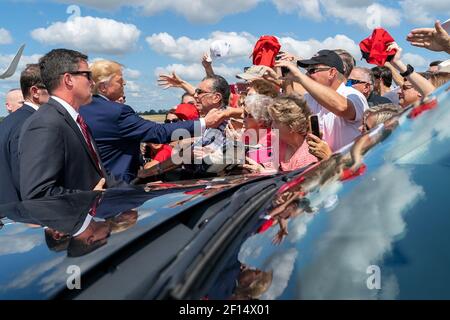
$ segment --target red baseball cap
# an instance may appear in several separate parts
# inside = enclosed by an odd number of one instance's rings
[[[199,113],[195,105],[186,103],[187,104],[179,104],[176,109],[174,113],[176,115],[181,119],[184,120],[196,120],[200,118]]]
[[[359,45],[362,53],[362,57],[370,64],[375,64],[379,66],[384,66],[385,62],[392,60],[397,50],[393,49],[389,51],[386,50],[389,44],[395,41],[393,37],[385,30],[382,28],[375,28],[371,36],[361,41]]]

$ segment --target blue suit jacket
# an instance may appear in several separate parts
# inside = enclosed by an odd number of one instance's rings
[[[36,111],[30,106],[25,104],[15,112],[6,117],[0,125],[0,204],[4,204],[10,202],[20,201],[19,172],[18,143],[22,126],[27,118],[31,116]]]
[[[114,102],[107,100],[100,96],[94,95],[91,103],[80,108],[80,113],[91,130],[99,150],[102,161],[105,166],[115,177],[124,181],[129,182],[135,178],[140,165],[140,141],[165,144],[172,141],[172,133],[177,129],[183,129],[188,130],[190,134],[194,134],[194,121],[187,121],[170,124],[160,124],[141,118],[130,106]]]

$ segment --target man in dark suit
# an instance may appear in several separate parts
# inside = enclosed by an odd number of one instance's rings
[[[95,142],[91,137],[89,129],[83,119],[78,113],[80,106],[89,103],[92,98],[91,92],[93,83],[87,62],[88,57],[76,51],[64,49],[54,49],[39,60],[42,80],[51,96],[47,104],[43,105],[31,116],[27,120],[23,126],[19,142],[20,184],[20,192],[23,200],[103,188],[105,183],[109,187],[119,183],[108,174],[100,160]]]
[[[0,187],[0,204],[11,202],[20,201],[19,174],[18,142],[22,126],[27,118],[31,116],[40,106],[48,101],[49,96],[41,78],[39,66],[36,64],[31,64],[26,66],[25,70],[21,74],[20,80],[21,88],[25,101],[22,107],[15,112],[10,114],[0,125]]]
[[[130,106],[115,102],[124,96],[125,83],[122,73],[122,65],[114,61],[102,60],[94,62],[91,66],[92,75],[94,82],[94,95],[91,103],[81,107],[79,111],[92,131],[95,140],[99,148],[100,156],[106,168],[117,178],[129,182],[135,178],[141,162],[140,147],[141,141],[162,144],[177,140],[180,136],[186,137],[195,134],[199,137],[207,127],[216,127],[220,125],[226,115],[220,111],[213,111],[197,122],[187,121],[170,124],[159,124],[141,118]],[[173,134],[177,129],[179,134]],[[183,128],[183,133],[179,130]]]

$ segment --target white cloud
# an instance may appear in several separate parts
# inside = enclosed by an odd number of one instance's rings
[[[168,33],[164,33],[154,34],[146,38],[147,42],[152,49],[160,54],[169,56],[179,60],[199,63],[204,53],[209,52],[210,44],[216,40],[226,40],[230,45],[230,51],[226,59],[229,60],[235,58],[246,58],[251,54],[257,38],[250,34],[245,32],[238,33],[234,32],[225,32],[217,31],[212,33],[208,39],[203,38],[199,39],[192,39],[188,37],[181,37],[176,39]]]
[[[205,77],[205,71],[201,64],[191,64],[187,65],[179,64],[173,64],[167,66],[163,68],[157,68],[155,71],[156,78],[159,74],[164,73],[166,74],[175,71],[177,75],[186,80],[192,80],[199,81]],[[213,66],[216,74],[223,76],[223,77],[234,81],[236,73],[237,74],[243,71],[239,68],[235,67],[228,67],[224,65]]]
[[[13,41],[12,37],[10,33],[7,29],[1,28],[0,29],[0,45],[3,45],[12,43]]]
[[[301,1],[297,0],[272,0],[277,9],[281,13],[285,13],[290,14],[296,11],[299,16],[313,18],[311,19],[318,21],[323,19],[320,9],[320,4],[319,0],[305,0]]]
[[[383,1],[365,0],[271,0],[278,11],[282,13],[295,14],[318,21],[327,18],[337,18],[346,22],[366,27],[368,15],[367,9],[371,10],[372,19],[374,12],[382,12],[379,16],[382,26],[386,27],[399,25],[400,20],[403,16],[411,22],[421,24],[430,24],[437,14],[450,16],[450,2],[440,0],[400,0],[402,11],[386,6],[380,5]],[[179,0],[167,0],[163,1],[155,0],[54,0],[61,3],[78,4],[105,10],[117,9],[124,6],[136,8],[141,14],[152,15],[165,11],[172,11],[186,18],[191,22],[212,23],[216,22],[228,15],[249,11],[264,1],[260,0],[231,0],[227,1],[213,0],[195,0],[191,1]]]
[[[337,18],[349,24],[356,24],[364,28],[373,29],[374,25],[386,27],[396,26],[400,25],[401,13],[399,10],[381,5],[371,0],[272,0],[279,12],[284,13],[296,13],[300,16],[312,19],[318,21],[326,17],[330,20]]]
[[[59,45],[79,50],[83,52],[92,53],[119,54],[123,54],[134,49],[140,35],[140,31],[135,25],[122,23],[111,19],[99,18],[87,16],[85,17],[76,17],[66,22],[59,22],[53,23],[49,28],[39,28],[32,31],[31,34],[32,38],[46,45]]]
[[[415,67],[428,66],[429,62],[421,56],[416,54],[407,53],[403,55],[402,59],[404,63],[409,64],[410,64]]]
[[[167,33],[154,34],[146,39],[151,48],[162,55],[166,55],[181,61],[192,62],[199,64],[203,53],[209,51],[210,44],[215,40],[225,40],[230,43],[230,53],[223,61],[230,62],[237,60],[250,62],[250,56],[257,39],[254,35],[244,32],[239,33],[233,32],[226,33],[226,32],[217,31],[212,33],[208,39],[193,39],[186,37],[175,38]],[[358,59],[360,58],[360,50],[358,45],[351,39],[344,35],[339,34],[335,36],[326,38],[322,41],[314,39],[304,40],[298,40],[291,37],[282,37],[278,39],[282,46],[282,50],[290,52],[305,58],[309,58],[318,51],[322,49],[344,49],[348,51]]]
[[[314,39],[304,40],[297,40],[290,37],[284,37],[279,39],[282,46],[282,50],[290,52],[298,56],[306,59],[311,57],[318,51],[322,49],[342,49],[346,50],[353,55],[358,61],[361,55],[359,47],[353,40],[344,35],[339,34],[333,37],[329,37],[322,41]]]
[[[371,29],[376,26],[389,27],[397,26],[400,24],[401,16],[401,11],[375,3],[368,5],[370,1],[350,1],[322,0],[323,7],[324,7],[327,14],[332,17],[341,19],[348,24],[356,24],[364,28]],[[370,27],[367,27],[369,23]]]
[[[264,268],[264,271],[268,271],[273,270],[273,279],[271,285],[267,291],[260,298],[266,300],[273,300],[280,296],[287,287],[290,278],[294,269],[294,265],[298,254],[297,250],[294,247],[285,251],[277,252],[269,258],[267,263]]]
[[[450,16],[450,1],[434,0],[405,0],[400,2],[401,7],[405,13],[405,18],[409,21],[420,26],[432,26],[433,23],[437,15],[442,15],[448,17]]]
[[[148,0],[143,6],[144,12],[151,15],[167,10],[175,11],[178,14],[182,15],[187,18],[190,22],[211,23],[217,22],[225,16],[242,12],[245,12],[255,7],[261,0],[230,0],[226,1],[218,0],[195,0],[191,1],[179,0],[167,0],[163,1],[157,0]]]
[[[32,283],[38,278],[50,270],[61,264],[64,260],[66,256],[60,256],[56,258],[45,262],[36,266],[31,267],[25,270],[9,283],[5,286],[1,286],[0,289],[19,289],[24,288],[28,286]],[[68,274],[61,273],[64,277]]]
[[[136,8],[141,13],[145,15],[154,15],[164,11],[172,11],[179,15],[183,16],[191,22],[204,23],[213,23],[217,22],[225,16],[247,11],[255,7],[261,0],[230,0],[226,1],[218,0],[194,0],[190,1],[182,0],[166,0],[162,1],[158,0],[55,0],[59,2],[74,4],[81,4],[100,9],[117,9],[123,6],[130,6]]]
[[[369,266],[378,263],[385,255],[391,251],[394,241],[404,233],[406,225],[403,216],[407,209],[412,206],[424,196],[423,188],[412,181],[411,170],[389,164],[383,166],[364,180],[347,196],[343,199],[338,207],[328,214],[330,230],[323,234],[314,248],[314,258],[308,264],[306,268],[299,270],[298,281],[298,298],[303,299],[375,299],[379,293],[367,288],[366,283],[368,276],[366,271]],[[383,299],[394,299],[398,293],[396,279],[388,274],[383,274],[384,279],[389,279],[389,286],[383,286]]]
[[[125,78],[128,79],[136,79],[140,78],[141,74],[142,73],[138,70],[131,69],[129,68],[125,68],[124,73]]]
[[[20,253],[27,252],[31,250],[35,247],[43,243],[43,239],[42,235],[36,234],[29,235],[24,235],[5,237],[2,241],[2,246],[0,246],[0,255],[6,255]]]
[[[126,84],[125,88],[127,92],[132,92],[137,93],[135,92],[140,92],[141,89],[139,84],[134,81],[132,81],[128,80],[127,82],[126,80]]]

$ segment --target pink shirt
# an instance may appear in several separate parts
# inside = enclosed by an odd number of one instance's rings
[[[309,153],[308,149],[308,145],[305,138],[305,140],[301,146],[292,156],[288,162],[283,162],[282,159],[284,159],[284,154],[280,154],[280,166],[282,171],[292,171],[301,168],[319,160],[316,157]]]

